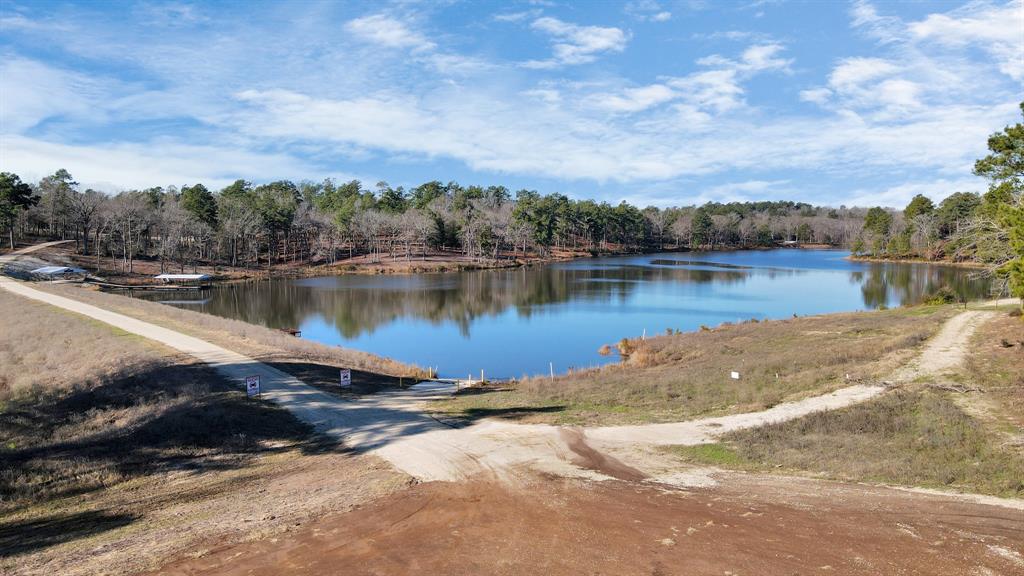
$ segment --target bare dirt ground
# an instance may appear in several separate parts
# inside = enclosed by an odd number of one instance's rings
[[[287,532],[249,533],[250,542],[238,544],[238,537],[204,537],[157,572],[163,574],[581,574],[954,574],[979,575],[1024,574],[1024,502],[919,493],[882,487],[682,468],[650,448],[652,444],[708,441],[722,432],[858,402],[883,392],[880,386],[856,386],[759,412],[688,423],[608,429],[578,429],[484,421],[465,429],[452,429],[420,413],[415,404],[437,394],[436,390],[385,393],[351,402],[324,395],[284,377],[274,398],[315,424],[354,447],[371,451],[419,478],[459,481],[425,483],[375,500],[346,513],[326,513]],[[182,349],[220,368],[243,366],[250,371],[257,362],[216,347],[163,328],[55,297],[12,291],[73,310]],[[922,358],[943,359],[966,341],[985,316],[968,315],[926,345]],[[277,499],[290,502],[290,492],[304,490],[301,481],[245,509],[273,517]],[[899,378],[917,379],[952,367],[949,363],[920,361]],[[319,491],[329,493],[355,486],[347,473],[324,479]],[[16,527],[11,538],[31,534],[32,527]],[[208,520],[190,515],[182,526]],[[126,572],[124,564],[110,566],[110,572]],[[174,527],[161,534],[173,539]]]
[[[216,549],[200,558],[185,559],[162,567],[162,574],[482,574],[781,574],[945,574],[982,575],[1024,574],[1024,501],[944,494],[807,479],[679,468],[649,445],[708,441],[722,433],[878,396],[885,387],[854,386],[831,395],[764,411],[690,423],[598,429],[576,429],[486,421],[463,430],[435,430],[404,437],[374,451],[421,477],[437,476],[463,481],[424,483],[344,515],[331,515],[283,537]],[[920,358],[891,385],[941,374],[955,363],[936,360],[963,346],[987,315],[961,315],[925,346]]]
[[[683,491],[619,481],[595,482],[550,479],[513,489],[487,482],[421,484],[347,514],[327,516],[282,537],[214,550],[202,558],[184,560],[162,567],[160,574],[179,575],[449,574],[756,575],[829,574],[1008,575],[1024,573],[1024,520],[1020,512],[961,503],[941,498],[859,486],[734,474],[717,486]]]

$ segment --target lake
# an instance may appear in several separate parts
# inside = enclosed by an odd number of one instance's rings
[[[185,296],[149,296],[169,304],[270,327],[300,329],[303,338],[363,350],[424,366],[436,366],[442,376],[463,377],[485,370],[488,377],[511,377],[547,373],[551,365],[558,372],[616,361],[618,356],[600,357],[597,349],[625,338],[664,332],[668,328],[687,331],[728,322],[869,309],[917,302],[944,285],[969,298],[986,298],[990,285],[965,269],[939,265],[847,261],[848,252],[832,250],[780,249],[760,251],[664,253],[587,259],[526,268],[415,275],[351,275],[298,279],[277,279],[228,285]]]

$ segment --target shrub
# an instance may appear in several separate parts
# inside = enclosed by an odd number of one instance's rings
[[[635,344],[630,340],[626,338],[622,338],[617,345],[618,352],[623,359],[628,358],[630,354],[634,352],[636,348]]]
[[[958,296],[952,289],[947,286],[943,286],[943,287],[934,292],[925,299],[924,303],[928,305],[938,305],[954,303],[958,300]]]

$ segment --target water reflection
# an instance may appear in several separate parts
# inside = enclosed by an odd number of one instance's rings
[[[851,310],[914,303],[945,285],[967,298],[986,297],[989,284],[958,268],[917,264],[867,264],[845,261],[843,252],[814,250],[777,250],[725,253],[696,253],[607,258],[520,269],[412,276],[345,276],[292,280],[281,279],[225,286],[203,292],[187,303],[181,295],[166,303],[273,327],[302,329],[304,337],[355,347],[425,365],[440,366],[443,374],[463,376],[483,368],[493,375],[508,376],[545,371],[550,361],[559,367],[594,365],[608,360],[595,355],[598,346],[645,330],[692,329],[725,321]]]

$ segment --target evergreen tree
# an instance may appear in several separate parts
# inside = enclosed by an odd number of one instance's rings
[[[990,180],[991,184],[985,196],[983,209],[989,214],[1008,240],[1012,256],[998,268],[998,272],[1007,276],[1011,294],[1021,299],[1024,307],[1024,123],[1006,127],[1002,132],[991,135],[988,140],[989,155],[977,161],[974,168],[974,173]],[[1024,101],[1020,106],[1024,114]]]
[[[207,224],[212,228],[216,227],[218,222],[217,205],[216,197],[202,184],[197,184],[193,186],[183,186],[181,190],[181,203],[182,207],[198,220]]]
[[[0,229],[7,228],[10,248],[14,250],[14,227],[18,212],[26,209],[38,203],[39,198],[33,195],[31,186],[21,181],[19,176],[13,173],[4,172],[0,174]]]

